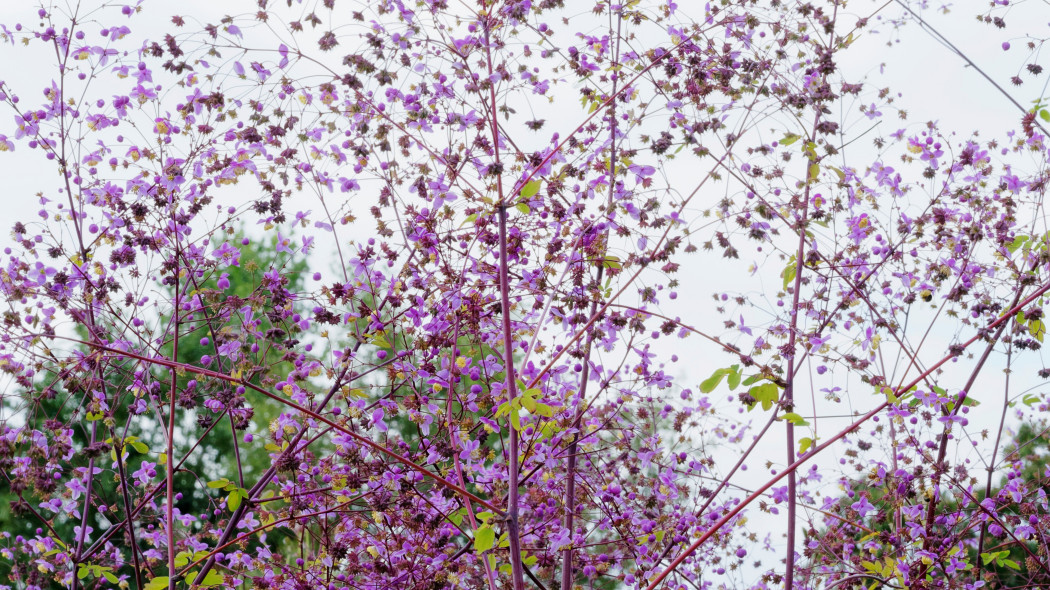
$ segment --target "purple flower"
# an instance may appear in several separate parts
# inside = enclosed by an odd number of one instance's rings
[[[869,502],[866,496],[862,496],[859,501],[851,504],[851,508],[859,514],[860,518],[864,518],[868,513],[876,510],[876,507]]]

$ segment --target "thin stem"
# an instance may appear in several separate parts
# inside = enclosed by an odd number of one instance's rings
[[[992,447],[992,455],[988,463],[987,474],[984,497],[989,498],[991,491],[993,474],[995,469],[995,462],[1001,439],[1004,430],[1006,417],[1009,409],[1010,371],[1012,352],[1012,345],[1007,348],[1006,373],[1004,381],[1003,403],[999,427],[997,431],[994,445]],[[988,522],[983,522],[980,533],[977,552],[978,556],[982,554],[988,526]]]
[[[512,580],[514,590],[524,590],[524,585],[521,558],[520,535],[518,516],[519,492],[519,438],[517,429],[511,424],[509,435],[509,491],[506,518],[509,543]],[[500,259],[499,278],[501,297],[505,384],[509,401],[517,398],[517,388],[513,358],[513,343],[510,322],[509,284],[507,270],[508,263],[506,218],[506,204],[498,205],[499,222],[499,255]]]
[[[170,368],[169,409],[167,432],[166,465],[166,525],[169,581],[168,586],[169,590],[175,590],[175,544],[174,521],[174,476],[175,470],[174,459],[175,418],[177,394],[177,372],[175,367]],[[180,286],[178,264],[173,272],[174,280],[173,331],[173,341],[172,360],[177,362],[179,341],[179,304]]]
[[[128,492],[126,475],[123,458],[124,448],[124,444],[122,440],[116,447],[117,457],[116,462],[120,479],[120,489],[126,515],[125,523],[127,528],[129,537],[137,587],[141,590],[144,586],[144,582],[142,578],[142,568],[139,559],[139,550],[134,527],[131,502]]]

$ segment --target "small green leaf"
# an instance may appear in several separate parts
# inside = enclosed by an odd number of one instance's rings
[[[799,440],[799,454],[803,454],[813,446],[814,442],[813,438],[804,437]]]
[[[706,393],[712,392],[721,382],[725,376],[729,373],[729,369],[718,369],[707,379],[701,382],[700,387],[701,392]]]
[[[222,585],[225,581],[224,575],[214,570],[210,570],[207,574],[204,579],[201,583],[202,586],[215,586]]]
[[[809,424],[802,416],[796,413],[790,412],[792,413],[786,413],[781,416],[782,419],[791,423],[796,426],[808,426]]]
[[[542,181],[537,179],[529,182],[521,189],[520,194],[521,197],[527,199],[537,194],[541,186]]]
[[[521,396],[521,405],[527,410],[531,413],[534,413],[537,406],[537,402],[531,397],[527,396]]]
[[[520,202],[515,205],[515,207],[518,211],[524,214],[529,214],[531,211],[530,207],[524,202]]]
[[[787,290],[789,284],[794,281],[797,275],[797,266],[793,261],[782,271],[781,276],[783,279],[783,289]]]
[[[221,478],[221,479],[210,481],[207,484],[208,487],[214,489],[219,489],[224,488],[231,482],[225,478]]]
[[[481,553],[490,549],[495,545],[495,531],[488,525],[483,525],[477,529],[474,538],[474,543],[476,552]]]
[[[239,489],[234,489],[229,495],[227,499],[227,505],[231,512],[235,511],[240,505],[242,500],[242,496]]]
[[[1040,342],[1043,342],[1046,329],[1042,321],[1038,319],[1033,319],[1028,322],[1028,327],[1030,334]]]
[[[1014,239],[1010,244],[1006,246],[1008,250],[1011,254],[1015,252],[1020,248],[1030,239],[1029,236],[1023,235],[1017,235]]]
[[[180,568],[186,566],[189,562],[193,552],[187,551],[182,551],[177,554],[174,563],[175,567]]]
[[[741,381],[741,374],[739,371],[738,366],[734,365],[734,370],[728,375],[727,380],[727,384],[730,390],[735,390],[736,387],[738,387]]]
[[[1050,112],[1046,109],[1041,109],[1039,112],[1039,116],[1045,121],[1050,122]]]
[[[758,374],[750,376],[743,380],[742,383],[745,386],[750,386],[759,381],[765,379],[764,375]]]
[[[779,398],[779,389],[777,385],[773,383],[765,383],[765,384],[754,386],[747,392],[757,402],[762,404],[762,408],[766,411],[770,410],[772,406]]]
[[[106,580],[112,584],[118,584],[119,580],[117,576],[112,573],[113,572],[102,570],[102,575]]]
[[[385,332],[378,332],[372,335],[372,343],[381,348],[387,349],[391,347],[385,337]]]
[[[798,134],[789,133],[782,138],[778,143],[783,146],[787,146],[792,144],[796,142],[800,137]]]
[[[818,163],[814,162],[809,166],[808,173],[808,181],[813,182],[819,177],[820,167]]]
[[[143,590],[164,590],[168,588],[169,582],[169,576],[160,576],[154,578],[148,582]]]

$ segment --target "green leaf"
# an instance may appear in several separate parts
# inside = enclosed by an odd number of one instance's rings
[[[815,441],[811,438],[807,437],[804,437],[799,440],[799,454],[804,453],[812,447]]]
[[[808,173],[808,181],[810,182],[814,181],[819,177],[820,167],[818,163],[814,162],[809,166]]]
[[[154,578],[148,582],[143,590],[164,590],[168,588],[169,582],[169,576],[160,576]]]
[[[182,551],[177,554],[174,563],[175,567],[180,568],[186,566],[189,562],[193,552],[187,551]]]
[[[800,137],[798,134],[789,133],[782,138],[778,143],[783,146],[787,146],[792,144],[796,142]]]
[[[760,381],[766,378],[760,374],[757,374],[750,376],[743,380],[742,383],[745,386],[750,386],[759,381]]]
[[[112,584],[119,584],[119,578],[110,571],[103,570],[102,575],[106,580]]]
[[[490,549],[495,545],[495,531],[487,524],[478,528],[474,537],[474,543],[476,552],[481,553]]]
[[[809,424],[802,416],[796,413],[790,412],[792,413],[786,413],[781,416],[782,419],[791,423],[796,426],[808,426]]]
[[[779,389],[777,385],[773,383],[765,383],[765,384],[754,386],[748,391],[749,395],[755,399],[756,403],[761,403],[763,410],[768,411],[779,398]]]
[[[90,571],[90,566],[86,564],[80,564],[78,568],[77,579],[81,580],[85,578],[89,575]]]
[[[712,376],[701,382],[700,387],[701,392],[706,393],[710,393],[720,384],[723,379],[730,371],[724,368],[716,370]]]
[[[231,482],[225,478],[220,479],[207,482],[207,487],[214,489],[219,489],[224,488]]]
[[[1012,560],[1008,559],[1001,560],[1001,565],[1005,565],[1005,566],[1015,570],[1020,570],[1020,567],[1018,563]]]
[[[537,194],[541,186],[542,181],[537,179],[529,182],[522,188],[520,192],[520,196],[527,199]]]
[[[1050,122],[1050,112],[1046,109],[1041,109],[1039,112],[1039,116],[1045,121]]]
[[[231,512],[235,511],[240,505],[242,500],[242,496],[239,489],[234,489],[229,495],[227,499],[227,506]]]
[[[210,570],[201,583],[202,586],[215,586],[222,585],[225,581],[224,575],[214,570]]]
[[[781,274],[783,281],[783,289],[787,290],[789,284],[794,281],[797,275],[797,265],[794,261],[792,256],[792,261],[785,267]]]
[[[373,334],[371,339],[372,343],[381,348],[391,348],[391,346],[385,337],[385,333],[381,331]]]
[[[531,397],[527,396],[521,396],[521,405],[527,410],[531,413],[534,413],[537,406],[537,402]]]
[[[1033,319],[1028,322],[1028,327],[1030,334],[1040,342],[1043,342],[1046,331],[1046,327],[1042,321],[1038,319]]]
[[[531,211],[530,207],[524,202],[520,202],[515,205],[515,207],[518,211],[524,214],[529,214]]]
[[[617,269],[623,268],[619,258],[615,256],[606,256],[603,261],[603,264],[606,268]]]
[[[1026,242],[1030,239],[1029,236],[1023,235],[1019,235],[1014,238],[1011,244],[1006,246],[1008,250],[1011,254],[1017,251]]]
[[[450,513],[447,517],[448,520],[457,526],[461,524],[466,514],[466,508],[464,507]]]
[[[727,380],[727,384],[730,390],[735,390],[736,387],[738,387],[741,381],[741,374],[739,371],[739,366],[735,364],[732,368],[732,372],[728,374]]]

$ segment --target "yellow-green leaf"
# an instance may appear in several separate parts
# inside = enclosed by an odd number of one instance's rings
[[[495,545],[495,531],[488,525],[484,525],[479,527],[475,533],[474,542],[476,552],[481,553],[490,549]]]
[[[240,505],[242,500],[242,496],[239,490],[235,488],[229,495],[227,499],[227,505],[231,512],[236,510]]]
[[[520,193],[521,197],[526,198],[530,198],[538,193],[541,185],[542,181],[537,179],[529,182],[521,189]]]

